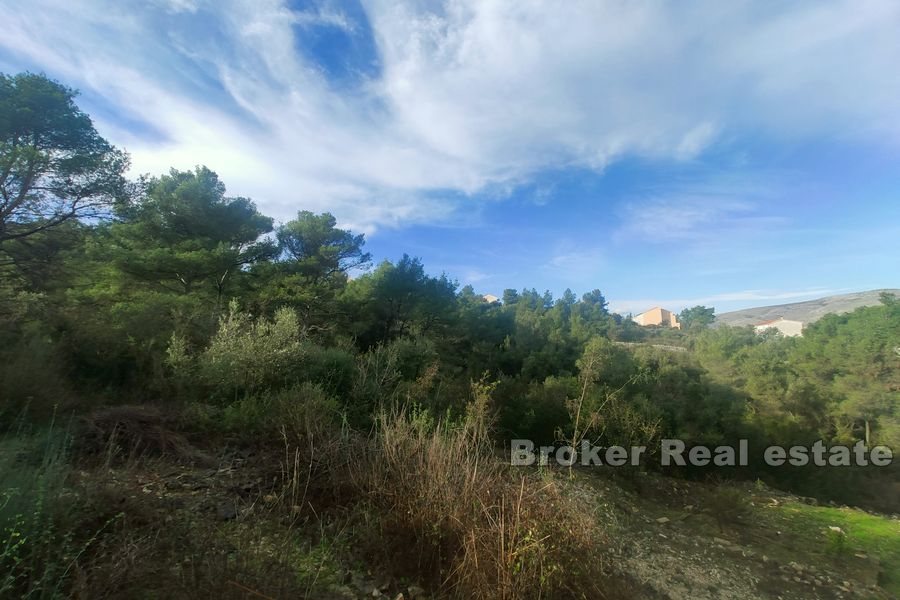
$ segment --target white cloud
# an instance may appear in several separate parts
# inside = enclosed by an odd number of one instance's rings
[[[717,128],[713,123],[706,122],[699,125],[685,134],[676,148],[675,153],[677,157],[685,160],[693,158],[702,152],[715,138],[717,132]]]
[[[460,281],[464,284],[475,284],[489,280],[493,277],[493,275],[476,268],[469,267],[462,270]]]
[[[781,230],[787,225],[797,226],[778,214],[777,204],[790,196],[798,185],[798,174],[771,170],[755,172],[748,172],[735,169],[728,173],[705,173],[700,180],[665,181],[662,186],[646,186],[642,193],[618,207],[620,225],[613,235],[616,242],[673,243],[709,250],[715,245],[727,242],[732,246],[737,239]]]
[[[574,280],[580,282],[589,281],[597,278],[607,264],[606,252],[601,247],[588,247],[566,240],[557,244],[548,261],[542,267],[544,271],[564,280]]]
[[[355,24],[341,11],[332,7],[316,6],[315,9],[295,12],[293,18],[294,23],[305,26],[325,25],[338,28],[349,33],[355,32],[356,28]]]
[[[625,212],[625,223],[617,235],[649,242],[663,242],[688,240],[695,241],[714,227],[717,232],[721,232],[723,222],[729,219],[740,218],[753,211],[754,206],[749,203],[727,199],[718,199],[700,196],[656,199],[628,205]]]
[[[685,249],[708,252],[722,246],[734,248],[739,240],[752,241],[758,237],[782,233],[795,226],[789,219],[772,213],[776,208],[768,205],[760,206],[752,202],[725,197],[673,195],[660,198],[654,198],[637,203],[627,204],[623,210],[623,224],[613,235],[615,242],[666,243],[677,243]]]
[[[601,169],[626,154],[675,161],[692,161],[720,139],[750,129],[756,135],[793,139],[840,134],[875,143],[900,144],[900,79],[895,75],[900,59],[900,4],[887,0],[808,1],[761,7],[751,2],[621,3],[572,0],[549,7],[538,0],[364,1],[377,46],[380,73],[352,88],[335,88],[320,65],[298,54],[295,36],[312,27],[328,25],[359,36],[361,29],[331,1],[303,12],[289,10],[281,0],[169,0],[138,7],[108,0],[34,0],[25,12],[12,0],[0,0],[3,52],[49,72],[159,129],[166,141],[134,135],[109,117],[97,116],[103,133],[132,152],[136,170],[156,172],[203,163],[218,171],[233,193],[252,196],[267,213],[286,219],[299,208],[330,210],[358,229],[447,220],[456,213],[459,194],[511,188],[550,168],[573,166]],[[711,219],[751,212],[733,199],[726,207],[705,196],[668,231],[675,237],[687,235]]]
[[[199,0],[156,0],[157,5],[158,4],[170,13],[178,13],[182,12],[195,13],[199,10]]]

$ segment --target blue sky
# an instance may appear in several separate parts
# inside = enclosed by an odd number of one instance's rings
[[[783,3],[705,0],[682,3],[573,0],[562,3],[485,0],[146,0],[31,0],[0,0],[0,71],[42,71],[82,91],[80,103],[108,139],[131,152],[135,175],[205,164],[219,173],[232,194],[252,197],[264,212],[284,221],[301,209],[334,212],[342,225],[364,233],[377,260],[419,255],[433,274],[443,271],[484,293],[500,294],[506,287],[585,291],[600,287],[616,310],[638,312],[657,304],[673,309],[701,303],[723,310],[806,299],[833,293],[900,285],[900,5],[892,0],[803,1]]]

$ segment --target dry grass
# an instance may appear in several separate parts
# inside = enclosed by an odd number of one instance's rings
[[[353,480],[373,510],[378,545],[372,549],[394,573],[408,574],[451,596],[471,598],[619,598],[627,595],[612,576],[604,554],[608,541],[590,506],[579,505],[564,494],[563,484],[549,477],[514,473],[494,455],[486,433],[485,419],[476,394],[474,409],[462,423],[435,422],[424,415],[397,410],[380,414],[373,442],[354,464]]]
[[[189,443],[185,436],[175,431],[175,419],[157,407],[151,406],[122,405],[97,410],[81,418],[73,440],[74,450],[82,457],[103,456],[107,463],[120,459],[132,459],[148,457],[164,457],[180,461],[208,461],[210,460]]]

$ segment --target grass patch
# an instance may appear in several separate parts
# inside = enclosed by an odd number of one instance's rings
[[[66,483],[72,470],[68,462],[69,432],[52,426],[40,433],[16,432],[0,437],[0,597],[13,596],[39,599],[66,598],[65,590],[77,569],[78,562],[95,543],[98,537],[117,516],[111,515],[104,523],[86,524],[80,520],[78,503]]]
[[[878,560],[880,567],[878,574],[878,584],[893,594],[900,595],[900,520],[878,515],[873,515],[857,509],[814,506],[796,502],[788,502],[777,507],[766,509],[767,516],[774,521],[773,525],[787,531],[813,553],[822,555],[824,559],[839,560],[845,564],[849,561],[860,561],[860,569],[868,559],[860,559],[856,554],[863,553]],[[837,558],[830,552],[829,535],[830,527],[840,527],[846,534],[847,551]]]

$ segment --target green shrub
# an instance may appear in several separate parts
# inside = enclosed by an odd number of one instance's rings
[[[4,348],[0,354],[0,397],[3,401],[0,405],[0,422],[10,422],[26,410],[32,419],[44,420],[52,416],[56,408],[70,404],[72,400],[71,388],[66,377],[65,360],[58,346],[46,336],[35,333],[26,333],[24,338]]]
[[[399,353],[398,345],[391,343],[378,345],[358,357],[356,363],[356,375],[352,391],[352,413],[362,418],[371,414],[371,409],[392,399],[401,379],[401,374],[398,363]]]
[[[526,388],[523,382],[507,379],[500,382],[495,396],[500,400],[498,429],[504,437],[529,439],[538,444],[550,444],[559,439],[558,431],[569,428],[570,418],[567,408],[567,399],[577,394],[578,381],[573,377],[549,377],[541,383],[532,383]]]
[[[749,514],[750,508],[748,497],[743,491],[735,487],[723,484],[718,486],[706,496],[705,511],[715,519],[720,531],[724,531],[726,527],[740,524],[743,518]]]
[[[266,436],[275,440],[274,434],[282,430],[294,436],[303,436],[313,422],[334,425],[340,422],[341,410],[337,401],[318,384],[306,382],[284,390],[249,395],[224,407],[221,414],[219,423],[223,431],[257,441]]]
[[[319,385],[331,395],[341,398],[348,398],[352,392],[356,371],[356,357],[351,353],[343,349],[318,346],[309,346],[303,358],[302,365],[300,366],[302,379]]]
[[[219,326],[206,349],[192,356],[186,340],[174,335],[167,350],[167,364],[173,371],[181,389],[197,384],[211,390],[214,397],[221,399],[234,398],[261,390],[283,388],[301,379],[299,366],[306,353],[308,345],[301,334],[298,317],[294,311],[287,308],[279,309],[272,320],[255,318],[240,309],[236,301],[232,301],[227,314],[220,319]]]

